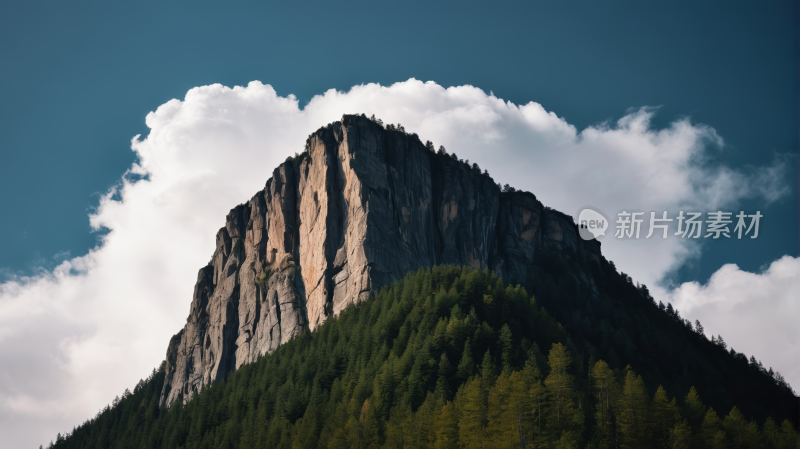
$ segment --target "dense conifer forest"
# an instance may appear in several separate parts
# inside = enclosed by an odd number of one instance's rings
[[[568,253],[544,255],[531,270],[525,286],[507,286],[493,272],[448,266],[420,269],[332,319],[207,388],[185,405],[180,400],[168,408],[158,402],[164,380],[164,365],[82,425],[51,443],[54,448],[601,448],[797,448],[797,399],[782,378],[726,346],[722,338],[708,339],[672,309],[655,304],[644,286],[638,286],[607,262],[589,264]],[[589,286],[571,281],[579,269],[591,274],[601,293],[599,298],[584,290]]]

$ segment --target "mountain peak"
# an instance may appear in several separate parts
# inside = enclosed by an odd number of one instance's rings
[[[401,125],[386,125],[362,115],[344,115],[341,120],[320,128],[309,136],[304,153],[289,159],[274,170],[264,188],[249,201],[232,209],[216,237],[216,249],[209,264],[199,270],[187,324],[168,344],[167,373],[161,400],[169,404],[181,397],[185,402],[212,381],[221,380],[244,363],[250,363],[304,332],[311,331],[333,315],[419,267],[449,264],[492,270],[510,284],[524,283],[534,256],[542,250],[568,251],[587,261],[601,259],[599,242],[582,240],[571,217],[543,206],[531,192],[502,191],[490,176],[444,152],[434,152],[415,134],[407,134]],[[597,288],[587,276],[587,295],[596,294]]]

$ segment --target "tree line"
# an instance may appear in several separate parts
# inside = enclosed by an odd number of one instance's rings
[[[203,391],[187,404],[181,399],[169,407],[157,403],[164,380],[164,365],[117,401],[66,435],[59,435],[51,447],[62,448],[485,448],[519,447],[536,448],[696,448],[743,447],[787,448],[798,441],[792,420],[764,418],[746,407],[729,407],[700,387],[676,391],[674,385],[661,386],[634,371],[634,367],[594,356],[602,351],[590,348],[582,332],[567,331],[523,286],[508,286],[493,272],[440,265],[412,272],[360,304],[351,306],[310,333],[302,335]]]

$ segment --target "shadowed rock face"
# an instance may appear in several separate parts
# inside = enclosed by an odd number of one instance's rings
[[[161,399],[168,404],[181,397],[186,401],[210,383],[305,332],[310,331],[352,303],[366,299],[370,293],[418,268],[442,263],[493,269],[509,283],[524,283],[529,265],[538,251],[570,249],[586,260],[600,259],[600,243],[581,240],[571,217],[544,207],[530,192],[502,192],[490,177],[450,157],[429,152],[416,136],[386,129],[366,118],[346,115],[340,120],[316,131],[309,139],[306,153],[277,167],[263,189],[248,202],[232,209],[216,237],[216,249],[209,264],[199,270],[187,325],[170,340],[167,353],[167,377]]]

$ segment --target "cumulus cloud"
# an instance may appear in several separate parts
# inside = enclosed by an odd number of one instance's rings
[[[385,87],[374,84],[355,86],[349,92],[329,91],[312,99],[302,110],[294,96],[279,97],[271,86],[253,82],[245,87],[204,86],[189,90],[183,101],[171,100],[146,117],[149,134],[131,141],[138,160],[115,188],[102,197],[90,220],[93,228],[106,230],[99,245],[85,256],[64,260],[54,271],[28,278],[14,278],[0,285],[0,434],[14,436],[13,446],[41,444],[90,416],[127,387],[131,387],[162,361],[169,337],[181,327],[187,315],[197,270],[206,263],[214,250],[214,236],[228,210],[260,190],[276,165],[302,148],[308,134],[346,113],[374,114],[388,123],[400,123],[408,130],[486,168],[497,181],[533,192],[547,205],[574,215],[585,204],[613,213],[622,208],[665,210],[696,208],[703,211],[735,205],[740,199],[754,195],[773,202],[787,192],[780,180],[785,168],[784,161],[743,172],[715,162],[724,149],[722,139],[709,127],[680,120],[661,130],[650,127],[654,110],[645,108],[633,111],[615,123],[604,123],[581,131],[535,102],[517,106],[470,86],[448,87],[412,80]],[[623,242],[606,239],[603,246],[605,254],[636,279],[651,285],[699,250],[676,239]]]
[[[709,329],[716,335],[722,335],[728,346],[749,356],[753,355],[767,367],[777,368],[796,390],[800,376],[800,367],[796,362],[800,357],[800,328],[797,323],[800,312],[800,258],[795,258],[787,255],[771,263],[767,269],[760,273],[752,273],[740,270],[735,264],[725,264],[703,285],[696,282],[685,283],[669,294],[671,300],[685,316],[700,320],[710,337]]]

